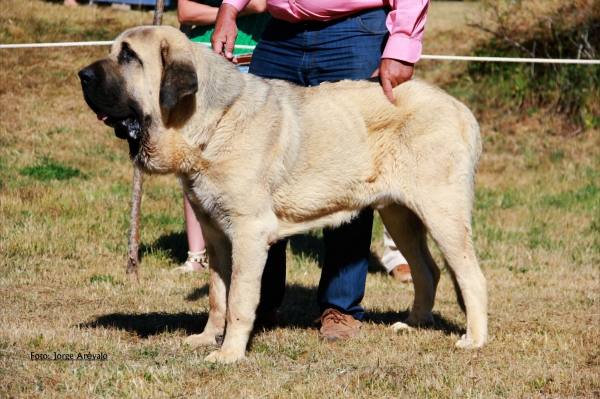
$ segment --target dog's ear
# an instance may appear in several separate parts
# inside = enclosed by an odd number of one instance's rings
[[[190,52],[183,49],[172,49],[167,42],[163,42],[161,46],[161,52],[163,64],[163,69],[160,93],[160,105],[167,110],[174,108],[177,103],[185,96],[198,92],[198,80],[195,66]]]

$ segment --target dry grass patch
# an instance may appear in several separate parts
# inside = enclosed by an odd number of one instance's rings
[[[423,54],[434,55],[470,55],[474,43],[486,36],[481,32],[467,26],[467,22],[480,18],[481,12],[480,5],[476,2],[457,2],[435,1],[430,3],[423,44]],[[449,84],[455,81],[467,68],[467,64],[463,62],[431,60],[424,59],[417,64],[415,71],[416,76],[435,84]]]
[[[364,301],[368,316],[359,339],[333,344],[319,343],[312,321],[319,316],[315,301],[322,247],[317,232],[293,239],[288,252],[288,288],[277,329],[256,331],[248,348],[248,359],[234,365],[211,365],[202,360],[209,350],[192,351],[182,345],[185,335],[202,330],[208,310],[208,275],[173,275],[168,271],[184,259],[185,247],[181,189],[173,176],[146,177],[142,210],[140,283],[133,285],[125,278],[125,251],[132,170],[124,143],[95,118],[82,99],[76,71],[106,53],[105,47],[37,50],[0,50],[0,376],[2,397],[78,397],[91,395],[105,397],[416,397],[481,397],[597,397],[600,387],[599,273],[600,255],[599,133],[592,129],[568,141],[550,132],[551,126],[513,116],[483,120],[484,153],[478,177],[474,221],[476,249],[490,288],[490,344],[478,351],[458,351],[453,346],[466,325],[447,275],[443,274],[435,309],[438,328],[394,335],[388,325],[406,315],[413,298],[412,287],[395,284],[374,264]],[[82,27],[104,29],[108,33],[87,39],[113,39],[123,28],[152,20],[148,12],[129,12],[83,7],[74,10],[42,1],[1,1],[1,41],[56,41],[79,40]],[[106,354],[106,361],[32,361],[33,354]],[[381,253],[380,224],[374,230],[373,252]],[[437,7],[473,7],[469,4],[432,3],[432,15]],[[23,39],[4,33],[19,28]],[[46,34],[35,26],[51,26]],[[449,45],[461,37],[448,38]],[[56,19],[64,23],[55,29]]]

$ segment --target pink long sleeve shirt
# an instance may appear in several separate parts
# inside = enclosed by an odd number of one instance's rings
[[[365,9],[380,7],[389,5],[392,10],[387,16],[386,25],[390,33],[388,41],[381,58],[389,58],[414,63],[420,59],[422,48],[422,41],[427,14],[429,0],[295,0],[267,0],[267,8],[273,17],[293,23],[308,20],[326,21],[343,17]],[[223,3],[231,5],[241,11],[251,0],[224,0]]]

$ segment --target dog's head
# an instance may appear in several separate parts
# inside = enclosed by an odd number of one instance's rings
[[[195,100],[192,95],[198,91],[198,80],[192,43],[178,29],[166,27],[143,27],[127,30],[116,39],[108,56],[82,69],[79,73],[85,100],[89,106],[105,124],[114,128],[116,136],[129,142],[131,160],[137,165],[151,171],[149,160],[156,149],[160,133],[165,128],[171,111],[182,106],[182,102]]]

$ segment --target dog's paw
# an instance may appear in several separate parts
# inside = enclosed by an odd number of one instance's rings
[[[202,333],[203,334],[192,335],[188,337],[184,340],[184,344],[188,344],[191,348],[195,348],[203,346],[217,346],[217,341],[214,335]]]
[[[465,349],[477,349],[483,347],[485,341],[484,339],[476,340],[466,338],[466,335],[463,335],[459,341],[455,344],[456,348]]]
[[[394,332],[412,330],[416,328],[429,328],[435,326],[435,321],[431,313],[427,313],[427,314],[417,317],[412,314],[405,320],[402,322],[393,323],[392,328]]]
[[[397,333],[397,332],[404,331],[408,331],[413,330],[415,329],[411,326],[405,323],[401,322],[396,322],[391,326],[393,331]]]
[[[214,351],[207,356],[203,359],[208,362],[217,363],[222,363],[226,364],[235,362],[244,358],[245,354],[242,352],[242,354],[231,351],[223,351],[222,348]]]

